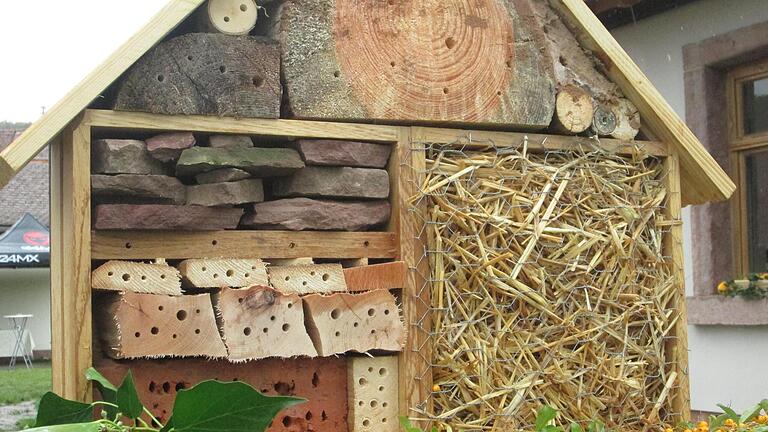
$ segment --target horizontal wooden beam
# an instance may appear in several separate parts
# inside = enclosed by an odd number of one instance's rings
[[[397,254],[397,244],[395,234],[384,232],[312,232],[256,231],[236,230],[238,231],[172,231],[94,231],[92,237],[92,258],[96,260],[123,259],[152,259],[156,258],[177,259],[208,258],[297,258],[303,257],[326,258],[395,258]]]
[[[393,143],[397,141],[399,127],[378,125],[282,119],[264,119],[205,116],[173,116],[144,113],[103,110],[87,110],[85,120],[95,129],[104,128],[154,131],[183,131],[228,134],[238,134],[300,138],[339,139],[387,142]]]
[[[527,148],[533,151],[542,150],[581,150],[586,151],[599,148],[610,152],[629,155],[644,154],[651,156],[664,156],[668,154],[667,148],[663,143],[655,141],[624,141],[613,139],[595,139],[586,137],[510,132],[500,132],[420,127],[413,127],[412,132],[414,145],[418,146],[423,143],[448,144],[459,147],[476,148],[494,146],[499,148],[506,147],[522,147],[527,138]]]

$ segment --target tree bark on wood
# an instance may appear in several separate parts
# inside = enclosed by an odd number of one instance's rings
[[[280,80],[279,50],[275,43],[267,39],[248,36],[231,36],[220,34],[190,33],[162,42],[142,57],[128,72],[118,88],[114,109],[125,111],[138,111],[162,114],[205,115],[258,118],[279,118],[282,93]]]
[[[430,0],[419,2],[364,0],[320,0],[312,2],[288,1],[270,16],[277,16],[272,34],[281,41],[283,74],[288,96],[288,109],[294,117],[345,120],[383,120],[501,124],[520,128],[539,129],[549,126],[554,106],[554,86],[551,63],[542,54],[544,38],[533,17],[529,0]]]

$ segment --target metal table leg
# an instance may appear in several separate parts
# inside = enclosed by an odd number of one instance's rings
[[[16,364],[17,358],[20,353],[27,369],[32,368],[31,356],[27,354],[24,348],[24,333],[29,317],[30,316],[9,316],[8,318],[12,323],[14,334],[16,340],[9,365],[9,368],[14,368]]]

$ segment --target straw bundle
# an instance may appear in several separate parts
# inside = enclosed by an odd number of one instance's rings
[[[671,415],[669,396],[677,382],[667,352],[674,338],[675,306],[681,300],[669,258],[664,256],[662,244],[671,223],[664,220],[665,193],[661,161],[652,158],[619,156],[598,150],[532,153],[522,148],[459,149],[455,146],[427,146],[427,177],[415,202],[429,201],[428,256],[431,267],[433,374],[433,412],[423,414],[456,430],[532,430],[536,410],[545,403],[561,411],[558,421],[599,419],[616,430],[641,430]]]

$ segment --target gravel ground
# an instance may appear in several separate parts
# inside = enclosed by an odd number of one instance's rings
[[[36,413],[36,401],[27,401],[19,404],[0,406],[0,431],[15,431],[17,422],[20,420],[35,417]]]

